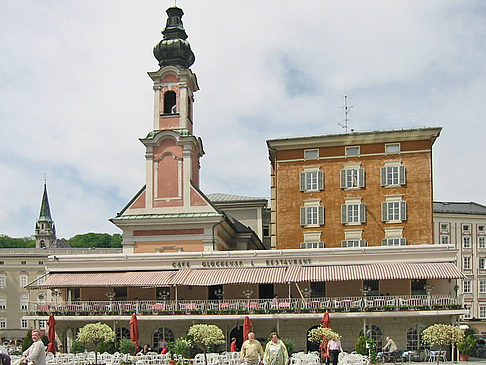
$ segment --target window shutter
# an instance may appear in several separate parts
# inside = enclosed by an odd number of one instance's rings
[[[300,224],[301,226],[305,226],[306,224],[306,209],[305,207],[301,207],[300,210]]]
[[[306,185],[306,174],[305,172],[301,172],[300,175],[300,191],[305,191]]]
[[[402,221],[408,220],[407,219],[407,203],[405,201],[401,201],[403,202],[400,202],[400,217]]]
[[[346,240],[342,240],[341,243],[342,247],[347,247],[347,241]]]
[[[325,246],[323,241],[321,241],[318,243],[318,247],[320,248],[324,248]]]
[[[382,239],[382,246],[387,246],[387,239]]]
[[[365,183],[365,169],[363,168],[359,168],[358,172],[359,178],[359,186],[360,188],[364,188],[366,184]]]
[[[359,240],[359,246],[362,247],[366,247],[367,245],[366,241],[364,240]]]
[[[300,244],[300,248],[303,249],[305,248],[305,242],[303,242]]]
[[[388,211],[387,209],[388,205],[385,201],[383,204],[382,202],[382,221],[386,222],[387,220],[388,222]]]
[[[405,238],[400,238],[400,245],[407,245],[407,239]]]
[[[342,205],[341,208],[341,223],[346,224],[347,222],[347,212],[346,205]]]
[[[324,172],[320,170],[318,172],[318,189],[321,190],[319,191],[324,190]]]
[[[387,185],[386,182],[387,175],[386,174],[386,167],[381,167],[381,186],[385,186]]]
[[[320,225],[324,225],[325,223],[325,213],[324,206],[319,206],[318,211],[319,226]]]
[[[364,204],[360,204],[360,223],[365,223],[366,221],[366,205]]]
[[[400,185],[405,185],[406,183],[406,172],[405,165],[404,167],[403,165],[399,167],[400,181]]]
[[[340,185],[341,189],[347,188],[346,187],[346,170],[342,169],[341,171],[340,169]]]

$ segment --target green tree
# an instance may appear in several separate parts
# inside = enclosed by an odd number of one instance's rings
[[[204,352],[205,358],[205,362],[207,365],[207,351],[208,347],[224,343],[225,339],[222,331],[219,327],[215,325],[201,324],[195,324],[189,328],[187,335],[191,338],[192,343],[198,348]]]
[[[8,236],[4,235],[0,235],[0,248],[34,248],[35,246],[35,241],[32,237],[16,238],[12,238]]]
[[[426,343],[439,346],[439,350],[442,351],[443,347],[447,346],[451,344],[461,342],[464,338],[464,333],[459,327],[451,325],[441,324],[435,324],[430,326],[422,331],[422,340]],[[440,360],[440,356],[437,356],[437,365],[438,365]]]
[[[117,248],[121,247],[121,234],[116,234],[112,235],[105,233],[88,233],[84,234],[80,234],[73,237],[68,240],[69,244],[73,247],[78,248],[89,248],[93,247],[98,248],[110,248],[114,247]]]
[[[33,343],[32,338],[32,330],[28,330],[26,335],[24,338],[22,346],[22,350],[21,351],[23,352],[29,348],[32,344]]]
[[[119,349],[120,353],[125,354],[133,354],[135,353],[136,347],[131,340],[132,339],[122,338],[120,341],[119,345]]]
[[[86,348],[86,347],[84,344],[84,343],[78,341],[74,341],[72,345],[71,352],[76,354],[77,353],[81,353],[85,352]]]
[[[97,323],[92,323],[88,324],[81,328],[77,336],[77,340],[86,344],[91,344],[95,346],[95,362],[97,365],[97,349],[99,344],[102,343],[114,342],[116,337],[114,330],[112,329],[106,324],[99,322]]]

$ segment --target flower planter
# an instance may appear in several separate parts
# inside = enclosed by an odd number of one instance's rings
[[[462,361],[468,361],[469,359],[469,355],[460,353],[459,356],[459,360]]]

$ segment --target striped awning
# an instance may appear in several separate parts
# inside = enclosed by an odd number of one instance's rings
[[[138,271],[136,272],[118,272],[62,273],[53,273],[41,284],[38,283],[30,286],[32,289],[37,287],[44,288],[84,287],[149,287],[166,286],[171,285],[171,279],[177,271]]]
[[[382,280],[405,279],[459,279],[464,277],[461,271],[452,263],[385,263],[354,265],[339,265],[317,266],[291,267],[286,273],[284,282],[311,282],[334,281],[365,280]]]
[[[284,280],[286,269],[285,267],[280,267],[276,268],[272,267],[266,268],[234,268],[212,269],[194,269],[180,270],[172,279],[172,283],[175,285],[181,285],[204,286],[211,285],[234,284],[262,284],[281,283],[285,282]]]

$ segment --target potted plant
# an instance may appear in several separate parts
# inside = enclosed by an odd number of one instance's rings
[[[105,342],[111,342],[115,341],[116,336],[114,331],[106,324],[98,322],[99,323],[92,323],[88,324],[81,328],[77,336],[77,341],[82,342],[88,344],[94,345],[95,349],[95,362],[97,365],[97,352],[98,344]]]
[[[205,360],[205,364],[207,364],[207,351],[209,346],[213,346],[223,344],[225,340],[223,332],[219,327],[215,325],[201,324],[195,324],[189,328],[187,335],[191,340],[192,344],[199,349],[203,351]]]
[[[475,349],[477,341],[478,340],[473,337],[474,336],[470,334],[467,336],[462,340],[457,343],[457,347],[460,353],[459,360],[463,361],[467,361],[469,360],[469,356],[474,356],[475,354]]]
[[[120,353],[125,354],[134,354],[136,350],[136,347],[130,339],[126,338],[122,338],[120,341],[119,345],[119,349]]]

